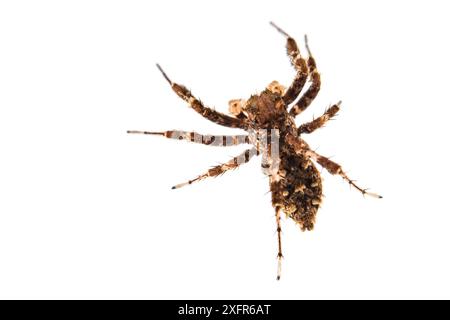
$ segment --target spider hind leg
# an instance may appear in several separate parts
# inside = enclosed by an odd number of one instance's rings
[[[377,198],[382,198],[382,196],[375,193],[369,192],[367,190],[356,185],[354,181],[349,178],[340,165],[321,155],[310,149],[308,145],[300,138],[296,137],[292,135],[287,135],[286,140],[292,147],[295,153],[299,155],[308,159],[312,159],[328,171],[331,175],[339,175],[352,186],[354,187],[364,195],[366,195]]]
[[[281,219],[280,214],[281,216],[281,207],[277,206],[275,209],[276,211],[275,218],[276,216],[277,231],[278,247],[277,262],[278,260],[277,271],[277,280],[280,280],[281,274],[281,263],[283,256],[282,252],[281,237]]]
[[[368,189],[362,188],[355,184],[354,180],[351,180],[343,170],[341,166],[338,164],[325,157],[318,154],[314,152],[312,152],[313,156],[312,157],[323,167],[330,173],[334,175],[339,175],[352,186],[362,193],[363,197],[365,195],[380,199],[382,198],[382,196],[372,192],[369,192]]]
[[[209,177],[216,177],[230,170],[238,168],[241,164],[249,162],[252,157],[259,154],[255,147],[251,149],[248,149],[238,156],[225,163],[215,166],[210,169],[205,173],[200,175],[193,179],[176,185],[171,188],[173,189],[177,189],[190,184],[201,181]]]

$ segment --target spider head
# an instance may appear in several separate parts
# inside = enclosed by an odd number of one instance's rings
[[[247,100],[241,99],[237,99],[229,101],[229,112],[239,118],[244,118],[255,124],[257,127],[262,128],[270,127],[274,119],[277,119],[286,112],[282,97],[286,89],[276,81],[274,81],[269,84],[265,90],[258,95],[253,95]]]

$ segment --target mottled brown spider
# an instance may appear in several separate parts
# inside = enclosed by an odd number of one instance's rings
[[[254,155],[262,154],[262,170],[269,178],[277,227],[278,243],[278,266],[277,279],[280,279],[282,257],[280,215],[282,211],[299,225],[302,231],[313,229],[316,215],[322,200],[322,184],[321,177],[313,162],[317,163],[333,175],[338,175],[363,194],[378,198],[382,197],[358,186],[348,177],[340,165],[312,150],[302,138],[301,134],[309,134],[321,127],[339,111],[341,102],[337,103],[328,108],[323,115],[312,121],[296,126],[294,118],[305,110],[318,94],[321,83],[319,74],[305,34],[305,44],[308,55],[306,61],[301,55],[295,40],[272,22],[270,24],[287,38],[286,47],[288,56],[297,73],[291,85],[287,89],[274,80],[267,88],[258,95],[252,95],[248,100],[238,99],[229,101],[229,116],[207,107],[184,86],[171,81],[159,65],[157,66],[176,94],[188,103],[190,107],[207,119],[220,125],[247,131],[247,135],[221,136],[214,136],[176,130],[162,132],[128,131],[128,133],[157,135],[209,145],[220,146],[228,146],[242,144],[249,144],[253,146],[240,155],[225,163],[214,167],[193,179],[174,186],[173,190],[209,177],[215,177],[244,163],[249,162]],[[295,102],[309,78],[311,84],[301,97]]]

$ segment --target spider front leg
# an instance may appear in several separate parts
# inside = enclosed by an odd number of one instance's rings
[[[130,134],[135,134],[156,135],[163,136],[167,138],[178,140],[184,140],[196,143],[213,146],[234,146],[242,144],[250,144],[249,137],[246,135],[236,135],[232,136],[212,135],[203,135],[196,132],[191,132],[175,130],[161,132],[157,132],[143,131],[132,130],[126,132]]]
[[[317,129],[321,127],[330,119],[340,110],[340,106],[341,102],[340,100],[337,104],[335,104],[327,109],[323,115],[318,118],[313,120],[313,121],[303,124],[298,128],[298,135],[305,133],[311,133]]]
[[[172,187],[172,189],[177,189],[182,187],[205,179],[209,177],[215,177],[220,175],[224,173],[229,170],[238,168],[241,164],[249,162],[251,158],[255,155],[260,155],[256,148],[251,148],[253,149],[248,149],[238,156],[223,164],[215,166],[210,169],[205,173],[193,179],[183,183],[178,184]]]
[[[300,93],[306,82],[308,75],[308,70],[307,63],[301,55],[298,47],[295,40],[291,37],[284,31],[272,22],[269,23],[278,31],[287,38],[286,47],[287,53],[290,59],[291,63],[294,67],[296,69],[297,73],[292,84],[283,95],[283,99],[286,105],[288,105],[294,101]]]
[[[204,106],[202,102],[198,99],[193,96],[192,94],[185,86],[172,82],[164,71],[158,63],[157,66],[159,70],[160,70],[164,77],[169,83],[176,94],[190,105],[191,108],[207,119],[220,125],[228,127],[235,128],[247,129],[248,125],[241,119],[234,118],[216,111],[210,108]]]
[[[309,88],[299,100],[291,109],[289,113],[294,117],[304,111],[311,103],[317,95],[320,89],[321,83],[320,74],[318,73],[315,60],[312,55],[308,44],[308,40],[305,34],[305,43],[308,54],[308,68],[310,76],[311,84]]]

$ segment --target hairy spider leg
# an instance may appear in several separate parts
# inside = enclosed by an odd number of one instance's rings
[[[306,133],[308,134],[313,132],[317,129],[325,125],[326,122],[336,115],[340,108],[341,101],[337,102],[339,103],[333,105],[326,110],[323,115],[318,118],[306,123],[302,124],[298,129],[298,135]]]
[[[233,128],[238,128],[245,129],[249,126],[241,119],[231,117],[208,107],[205,107],[201,101],[193,96],[191,92],[184,86],[173,82],[170,79],[158,63],[157,65],[158,69],[160,70],[164,77],[169,83],[176,94],[190,105],[191,108],[207,119],[220,125]]]
[[[249,137],[246,135],[235,135],[231,136],[215,135],[205,135],[195,132],[193,132],[174,130],[158,132],[143,131],[131,130],[126,133],[133,134],[156,135],[163,136],[167,138],[178,140],[184,140],[196,143],[213,146],[234,146],[242,144],[250,144]]]
[[[304,111],[311,103],[315,98],[320,90],[321,82],[320,75],[317,69],[315,60],[312,55],[309,47],[308,40],[307,36],[305,34],[305,44],[308,54],[308,61],[307,59],[309,73],[311,82],[310,86],[307,90],[301,97],[298,101],[291,109],[289,113],[294,117]]]
[[[339,175],[352,186],[356,188],[359,191],[365,196],[366,195],[376,198],[382,198],[382,196],[372,192],[368,192],[367,189],[362,188],[355,184],[355,182],[349,178],[340,165],[323,156],[308,148],[306,144],[300,139],[289,134],[286,138],[287,142],[292,145],[296,153],[303,155],[315,161],[328,171],[331,175]]]
[[[193,179],[183,183],[178,184],[172,187],[172,189],[177,189],[187,185],[189,185],[195,182],[198,182],[205,179],[209,177],[216,177],[226,172],[226,171],[238,168],[241,164],[249,162],[251,158],[255,155],[260,155],[256,148],[252,148],[244,151],[243,153],[227,162],[213,167],[203,174]]]
[[[283,256],[282,252],[281,237],[281,216],[280,218],[281,212],[281,207],[277,206],[275,210],[276,210],[276,214],[275,214],[277,226],[278,247],[278,251],[277,258],[278,262],[277,271],[277,280],[280,280],[281,274],[281,263]]]
[[[340,165],[321,155],[320,155],[310,149],[307,154],[318,163],[323,167],[330,173],[334,175],[337,174],[339,175],[352,186],[359,190],[362,194],[377,198],[382,198],[382,196],[372,192],[368,192],[367,189],[362,188],[355,184],[353,180],[348,177]]]
[[[269,23],[279,32],[287,38],[286,47],[287,53],[290,59],[291,63],[297,72],[297,73],[291,85],[286,91],[283,96],[283,100],[287,106],[290,104],[297,98],[305,84],[308,76],[308,68],[305,59],[301,56],[300,51],[297,45],[295,40],[291,37],[284,31],[272,22]]]

